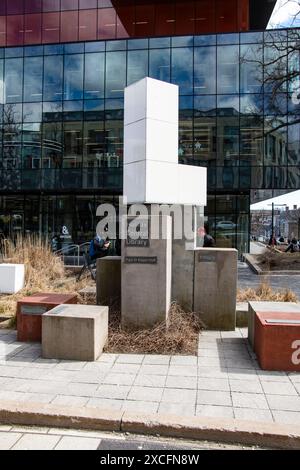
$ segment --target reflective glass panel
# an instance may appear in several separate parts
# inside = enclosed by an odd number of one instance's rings
[[[63,88],[63,56],[62,55],[58,56],[44,56],[44,99],[47,101],[57,101],[62,100]]]
[[[85,99],[89,99],[104,98],[104,75],[105,55],[102,53],[87,53],[85,56],[85,74],[84,87],[85,85],[84,95]]]
[[[34,102],[37,101],[42,101],[43,85],[43,57],[26,57],[24,60],[24,101]]]
[[[64,100],[71,100],[82,99],[83,95],[83,54],[75,54],[70,56],[66,55],[65,57],[64,66]]]

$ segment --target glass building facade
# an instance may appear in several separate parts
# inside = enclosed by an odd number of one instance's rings
[[[299,30],[186,35],[89,41],[21,46],[0,48],[0,230],[5,236],[20,233],[41,233],[51,235],[67,224],[74,243],[86,242],[92,235],[96,226],[96,206],[103,202],[117,203],[118,195],[122,194],[123,126],[123,101],[124,87],[147,76],[177,84],[180,92],[179,161],[186,164],[205,166],[208,170],[208,205],[206,210],[212,232],[219,246],[238,248],[241,253],[247,251],[249,242],[250,196],[252,190],[294,190],[300,188],[300,124],[286,125],[294,120],[300,109],[293,99],[293,92],[300,85],[296,79],[286,83],[277,90],[274,101],[274,87],[263,80],[273,65],[269,65],[280,53],[278,43],[286,48],[294,42]],[[299,52],[283,65],[288,69],[299,70]],[[48,1],[41,4],[52,4],[60,2]]]

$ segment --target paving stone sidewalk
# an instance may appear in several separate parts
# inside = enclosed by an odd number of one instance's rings
[[[105,354],[96,362],[81,362],[49,360],[41,358],[41,345],[36,343],[21,343],[16,341],[16,332],[9,330],[0,330],[0,400],[48,403],[66,406],[93,407],[149,413],[164,413],[189,416],[201,416],[220,417],[289,424],[300,424],[300,373],[267,372],[260,369],[247,340],[247,329],[238,329],[234,332],[204,332],[200,335],[198,356],[188,356]]]

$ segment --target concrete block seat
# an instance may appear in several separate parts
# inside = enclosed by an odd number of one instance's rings
[[[255,349],[259,364],[263,370],[288,371],[300,372],[300,311],[297,313],[257,312],[255,318]]]
[[[0,266],[0,294],[14,294],[21,290],[24,286],[25,276],[25,269],[24,264],[16,264],[2,263]]]
[[[108,338],[108,307],[101,306],[79,305],[68,305],[64,304],[54,308],[42,316],[42,355],[44,358],[73,360],[86,361],[94,361],[98,359]]]
[[[42,324],[42,315],[57,306],[63,304],[77,304],[77,295],[74,293],[69,294],[51,293],[38,293],[33,295],[22,298],[17,304],[17,337],[18,341],[24,341],[41,342]]]
[[[257,301],[249,301],[248,326],[248,340],[255,351],[255,317],[257,313],[266,313],[271,312],[273,316],[279,317],[280,319],[281,314],[290,313],[300,313],[300,304],[289,302],[279,302]]]

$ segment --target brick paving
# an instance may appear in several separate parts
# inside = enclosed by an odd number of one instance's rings
[[[103,354],[97,362],[83,362],[50,360],[41,358],[41,345],[36,343],[21,343],[16,341],[16,332],[9,330],[0,330],[0,400],[11,400],[68,406],[91,407],[136,411],[147,413],[168,413],[187,416],[207,416],[289,424],[300,424],[300,373],[271,372],[261,371],[247,340],[247,329],[238,329],[234,332],[204,332],[200,335],[198,356],[179,356]],[[16,436],[19,448],[30,445],[27,437]],[[53,439],[48,445],[54,447],[59,443]],[[44,449],[47,444],[41,437],[40,444]],[[8,444],[13,437],[2,437]],[[60,445],[69,446],[66,438]]]

